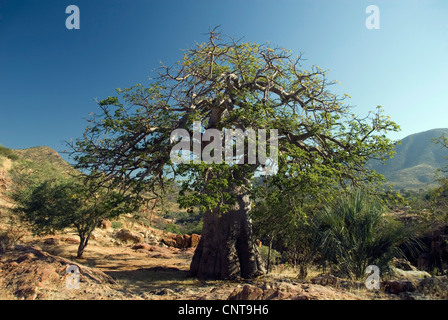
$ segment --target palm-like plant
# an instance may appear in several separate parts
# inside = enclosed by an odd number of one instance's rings
[[[393,257],[404,256],[400,246],[405,246],[415,253],[422,248],[420,243],[413,235],[412,231],[400,222],[384,215],[385,210],[379,201],[368,197],[360,191],[350,195],[341,197],[332,205],[323,210],[316,220],[316,246],[322,257],[322,264],[325,268],[328,264],[331,269],[351,278],[362,278],[368,265],[376,265],[384,270]]]

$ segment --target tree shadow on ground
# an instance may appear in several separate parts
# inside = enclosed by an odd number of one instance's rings
[[[134,269],[134,270],[115,270],[109,267],[107,271],[103,271],[128,290],[137,293],[142,293],[154,290],[167,288],[172,289],[183,288],[197,285],[201,283],[196,279],[188,276],[188,271],[172,267],[167,267],[158,266],[154,267]]]

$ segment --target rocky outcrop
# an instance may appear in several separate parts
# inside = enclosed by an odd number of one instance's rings
[[[111,221],[107,219],[102,219],[99,225],[99,226],[101,229],[110,230],[112,229],[112,223]]]
[[[172,247],[178,248],[180,249],[196,247],[198,244],[200,239],[200,235],[196,234],[188,235],[187,234],[181,235],[173,234],[175,235],[167,235],[163,237],[162,237],[161,241],[166,245]]]
[[[399,268],[392,267],[391,270],[391,276],[399,278],[404,279],[415,282],[421,279],[430,278],[431,276],[428,272],[424,271],[420,271],[415,269],[413,270],[403,270]]]
[[[143,242],[144,238],[144,237],[142,234],[130,231],[131,230],[124,229],[120,229],[114,234],[115,238],[116,238],[124,242],[128,242],[139,243]]]

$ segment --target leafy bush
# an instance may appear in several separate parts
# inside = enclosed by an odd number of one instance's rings
[[[267,265],[269,260],[269,266],[278,264],[279,263],[282,256],[280,252],[272,248],[271,249],[269,253],[269,247],[267,246],[261,245],[263,246],[259,247],[259,251],[263,260]],[[266,267],[268,270],[267,266]]]
[[[169,231],[174,233],[183,234],[201,234],[202,230],[202,214],[197,210],[186,210],[188,211],[180,210],[172,210],[165,213],[164,217],[168,219],[174,219],[176,222],[175,226],[170,226],[162,227],[165,231]]]
[[[17,216],[11,215],[9,219],[8,227],[4,230],[0,232],[0,255],[6,252],[9,247],[16,244],[28,233],[26,229],[27,225],[25,225],[21,222]]]
[[[323,210],[317,220],[316,236],[318,250],[322,258],[321,262],[324,267],[328,265],[335,271],[352,278],[359,278],[363,276],[368,265],[376,265],[384,270],[393,257],[402,257],[403,253],[399,246],[402,245],[415,254],[422,248],[421,243],[414,236],[412,231],[400,222],[384,215],[385,210],[379,201],[368,197],[359,191],[351,195],[341,197],[332,205]]]
[[[112,224],[112,228],[114,229],[118,229],[122,228],[122,223],[118,221],[113,221]]]
[[[177,234],[182,234],[182,233],[179,226],[175,224],[169,223],[167,223],[164,227],[163,229],[165,232],[169,232]]]

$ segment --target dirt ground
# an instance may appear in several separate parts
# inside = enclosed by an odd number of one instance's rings
[[[339,288],[311,283],[309,280],[299,281],[291,270],[284,270],[249,281],[245,280],[227,281],[204,281],[188,277],[188,271],[194,248],[181,249],[157,245],[146,245],[144,249],[135,249],[134,244],[113,242],[113,231],[100,230],[95,231],[96,239],[91,241],[85,251],[82,259],[76,259],[77,241],[75,234],[66,234],[43,238],[34,238],[6,252],[0,259],[0,299],[21,299],[60,300],[68,299],[89,300],[93,299],[148,300],[213,300],[242,299],[259,300],[274,299],[305,300],[349,300],[372,299],[392,299],[387,295],[383,295],[358,288]],[[81,270],[80,289],[67,290],[64,286],[68,276],[66,270],[69,265],[77,265]]]

